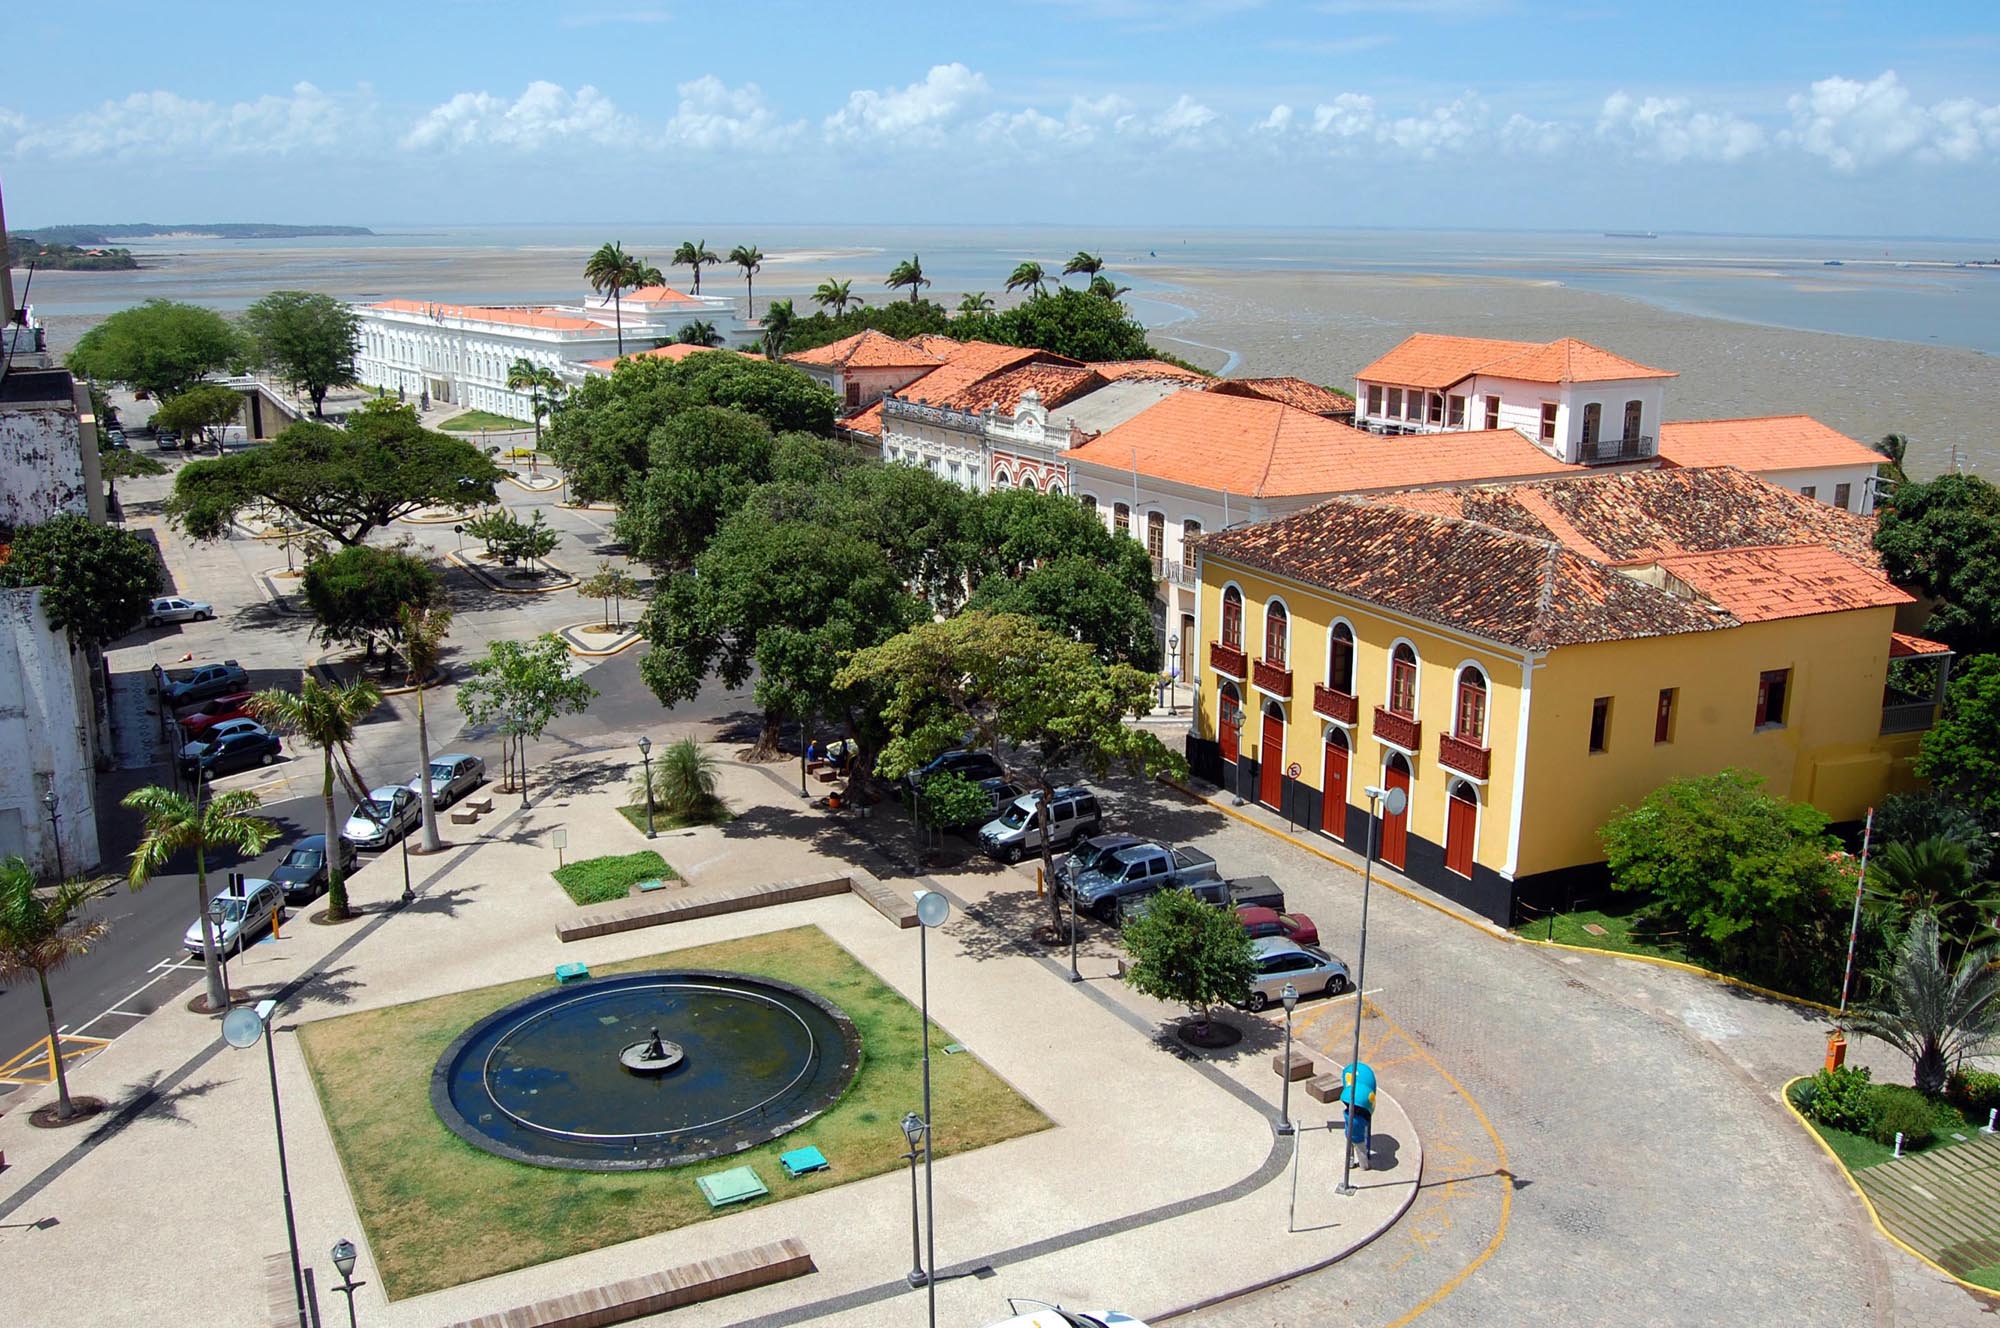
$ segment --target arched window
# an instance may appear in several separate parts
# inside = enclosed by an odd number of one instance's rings
[[[994,483],[997,489],[1004,490],[1012,487],[1011,479],[1005,468],[996,472]]]
[[[1051,479],[1048,484],[1046,491],[1049,495],[1059,497],[1064,495],[1065,491],[1063,484],[1059,479]]]
[[[1388,707],[1391,712],[1411,718],[1415,716],[1417,694],[1418,658],[1414,649],[1408,642],[1397,643],[1392,653]]]
[[[1192,519],[1183,520],[1181,560],[1183,569],[1191,575],[1196,567],[1195,542],[1201,531],[1200,523]]]
[[[1113,505],[1113,531],[1129,535],[1132,533],[1131,518],[1131,509],[1128,503],[1119,502]]]
[[[1157,510],[1146,513],[1146,540],[1149,554],[1157,563],[1164,561],[1165,515]]]
[[[1264,638],[1264,658],[1266,662],[1284,668],[1288,659],[1288,614],[1282,602],[1274,600],[1267,605]]]
[[[1021,487],[1024,491],[1032,493],[1037,491],[1037,486],[1035,478],[1031,473],[1024,473],[1021,478]]]
[[[1465,742],[1478,746],[1485,746],[1487,709],[1487,681],[1482,671],[1475,666],[1467,665],[1459,673],[1454,714],[1454,736]]]
[[[1328,686],[1331,691],[1349,695],[1354,695],[1355,645],[1353,631],[1347,623],[1339,622],[1334,625],[1330,636]]]
[[[1627,446],[1635,446],[1641,436],[1643,408],[1641,400],[1633,399],[1625,403],[1622,439]]]
[[[1600,403],[1593,402],[1585,404],[1582,415],[1582,436],[1581,445],[1586,454],[1595,450],[1600,434],[1601,415],[1602,409]]]
[[[1091,494],[1080,494],[1077,499],[1085,509],[1094,515],[1098,513],[1098,502],[1095,496]]]
[[[1239,650],[1243,649],[1243,598],[1240,591],[1233,585],[1225,589],[1222,602],[1222,641],[1224,645]]]

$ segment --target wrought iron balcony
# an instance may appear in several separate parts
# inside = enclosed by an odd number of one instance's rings
[[[1417,752],[1421,745],[1421,722],[1414,717],[1395,712],[1377,705],[1373,713],[1373,732],[1375,737],[1391,745],[1412,753]]]
[[[1245,652],[1239,648],[1216,641],[1210,643],[1209,662],[1213,671],[1238,681],[1248,679],[1248,664]]]
[[[1583,447],[1580,460],[1586,465],[1626,462],[1652,458],[1656,453],[1655,438],[1649,434],[1630,438],[1601,438]]]
[[[1334,690],[1322,684],[1314,684],[1313,708],[1317,714],[1343,724],[1352,725],[1356,723],[1358,715],[1358,701],[1355,695]]]
[[[1451,734],[1440,734],[1438,759],[1442,766],[1482,781],[1490,776],[1491,750]]]
[[[1175,586],[1193,586],[1198,584],[1194,566],[1181,560],[1171,560],[1156,556],[1152,558],[1153,573],[1156,580],[1163,580]]]
[[[1253,663],[1253,683],[1259,689],[1281,699],[1290,699],[1292,692],[1292,671],[1281,664],[1265,660],[1258,660]]]

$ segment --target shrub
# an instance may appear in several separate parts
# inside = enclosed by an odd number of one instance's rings
[[[722,819],[726,808],[717,792],[718,764],[695,740],[687,738],[668,745],[653,762],[651,773],[654,805],[667,816],[686,823]],[[643,803],[645,796],[644,773],[636,785],[636,799]]]
[[[2000,1108],[2000,1073],[1961,1068],[1952,1072],[1947,1082],[1947,1100],[1962,1111],[1981,1117],[1995,1108]]]
[[[611,855],[571,863],[551,873],[578,905],[624,899],[637,882],[654,879],[669,880],[677,879],[676,874],[656,852],[648,850],[628,855]]]
[[[1870,1095],[1871,1073],[1867,1068],[1844,1067],[1833,1070],[1821,1069],[1810,1082],[1810,1094],[1802,1105],[1813,1120],[1829,1127],[1857,1133],[1867,1133],[1873,1121],[1875,1103]]]
[[[1867,1095],[1873,1109],[1873,1122],[1866,1132],[1879,1143],[1892,1146],[1899,1132],[1903,1137],[1905,1151],[1922,1149],[1935,1141],[1939,1128],[1938,1113],[1942,1105],[1910,1087],[1902,1085],[1877,1085]]]

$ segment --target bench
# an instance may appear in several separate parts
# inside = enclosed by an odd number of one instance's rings
[[[1303,1051],[1293,1050],[1288,1061],[1283,1053],[1273,1055],[1271,1063],[1273,1072],[1282,1078],[1294,1081],[1314,1078],[1315,1070],[1311,1058]]]
[[[561,1296],[457,1322],[450,1328],[602,1328],[806,1275],[818,1271],[810,1255],[798,1238],[789,1238]]]
[[[476,824],[480,818],[480,811],[468,805],[452,809],[450,813],[450,819],[453,824]]]
[[[490,794],[469,796],[462,800],[461,806],[483,813],[490,813],[493,809],[493,799]]]
[[[587,979],[590,975],[586,965],[572,962],[559,965],[554,969],[555,977],[559,984],[566,984]]]

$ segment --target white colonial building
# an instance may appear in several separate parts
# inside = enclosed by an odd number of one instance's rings
[[[732,300],[718,296],[698,297],[658,285],[625,292],[618,301],[597,294],[574,306],[465,306],[399,299],[355,307],[361,322],[361,350],[357,358],[358,380],[362,385],[524,420],[533,418],[529,393],[506,386],[510,367],[521,358],[574,380],[582,377],[584,363],[616,357],[621,341],[627,352],[674,340],[691,321],[711,324],[727,346],[754,341],[757,329],[737,318]]]

